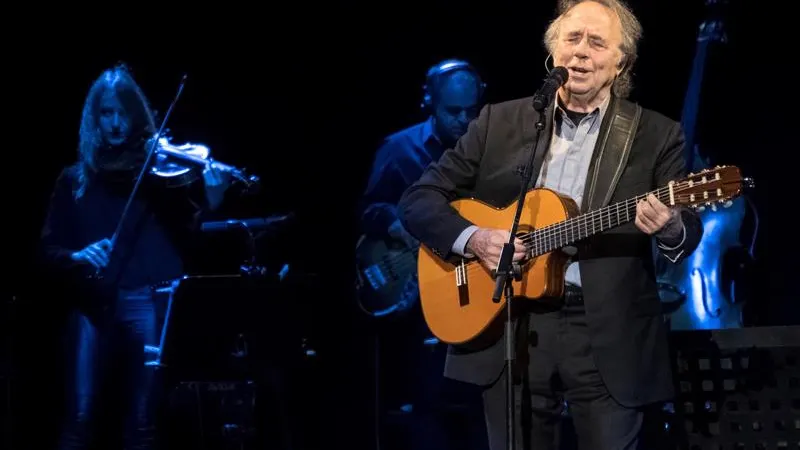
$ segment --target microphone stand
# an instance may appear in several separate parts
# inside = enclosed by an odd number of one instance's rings
[[[521,281],[521,272],[519,264],[513,262],[513,256],[515,252],[515,240],[525,198],[533,176],[533,167],[542,132],[545,127],[545,107],[539,111],[537,107],[538,118],[535,124],[535,137],[532,144],[528,163],[525,167],[516,210],[510,233],[509,240],[503,247],[495,274],[496,278],[496,284],[492,299],[494,303],[499,303],[503,295],[506,301],[505,347],[507,406],[506,416],[507,434],[507,450],[514,450],[515,444],[515,398],[513,378],[513,372],[515,356],[515,347],[514,332],[512,324],[512,314],[511,301],[514,296],[513,281]]]

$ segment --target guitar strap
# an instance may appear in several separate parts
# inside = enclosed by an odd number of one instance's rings
[[[641,114],[641,108],[638,104],[622,99],[612,97],[608,110],[601,125],[600,132],[588,173],[591,179],[587,180],[584,196],[584,201],[581,207],[582,212],[586,212],[590,207],[606,205],[610,201],[613,191],[625,167]],[[545,111],[547,127],[542,131],[546,137],[536,149],[533,162],[531,184],[530,188],[534,187],[539,177],[545,156],[549,149],[553,127],[552,119],[554,110],[554,103]],[[594,196],[598,186],[605,187],[606,194],[601,205],[595,205]],[[610,169],[614,173],[607,173]]]
[[[641,114],[641,106],[623,99],[612,98],[611,103],[604,118],[588,174],[592,180],[587,180],[584,201],[581,208],[584,212],[594,206],[599,206],[594,196],[595,192],[606,192],[602,199],[602,205],[607,205],[613,194],[613,189],[616,185],[625,167]],[[525,331],[529,329],[529,314],[523,314],[517,322],[515,332],[516,351],[519,361],[514,367],[513,380],[514,384],[521,384],[526,372],[528,354],[527,335]],[[538,176],[548,144],[537,150],[534,161],[534,174],[538,175],[532,179],[534,184]]]
[[[623,99],[613,98],[603,122],[588,173],[591,179],[587,180],[584,198],[581,207],[582,212],[603,207],[609,203],[613,195],[615,187],[625,168],[641,115],[641,107],[637,104]]]

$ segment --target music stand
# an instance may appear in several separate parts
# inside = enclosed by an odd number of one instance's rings
[[[250,363],[254,360],[273,360],[294,349],[300,352],[301,338],[296,324],[290,323],[287,303],[281,297],[280,278],[266,277],[251,277],[237,274],[230,275],[186,276],[161,289],[170,294],[163,323],[157,359],[153,364],[169,373],[169,378],[185,380],[221,380],[246,379],[250,374]],[[297,333],[297,339],[291,339]]]
[[[285,390],[282,380],[273,373],[289,373],[293,360],[299,360],[303,350],[302,327],[293,321],[295,305],[287,290],[292,286],[280,272],[275,274],[248,275],[244,274],[186,276],[163,287],[162,291],[169,294],[155,366],[163,373],[166,385],[171,386],[172,425],[185,440],[199,432],[204,433],[203,443],[216,442],[245,447],[245,442],[288,438],[287,431],[273,430],[265,425],[273,415],[282,421],[288,421],[288,405],[275,400],[276,392],[282,395]],[[199,421],[189,418],[202,416]]]

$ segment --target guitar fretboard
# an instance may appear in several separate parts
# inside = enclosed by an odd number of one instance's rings
[[[532,252],[533,257],[539,256],[567,246],[600,232],[611,229],[635,220],[637,202],[652,194],[664,204],[669,204],[670,196],[669,185],[658,189],[605,207],[555,224],[550,225],[522,235],[521,239],[526,242]]]

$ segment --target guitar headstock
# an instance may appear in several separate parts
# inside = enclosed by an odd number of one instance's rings
[[[720,204],[724,207],[729,207],[734,199],[740,196],[744,187],[755,187],[751,179],[742,177],[739,167],[722,165],[695,173],[691,173],[683,179],[670,183],[672,190],[672,198],[675,204],[701,209],[707,206],[714,210]]]

